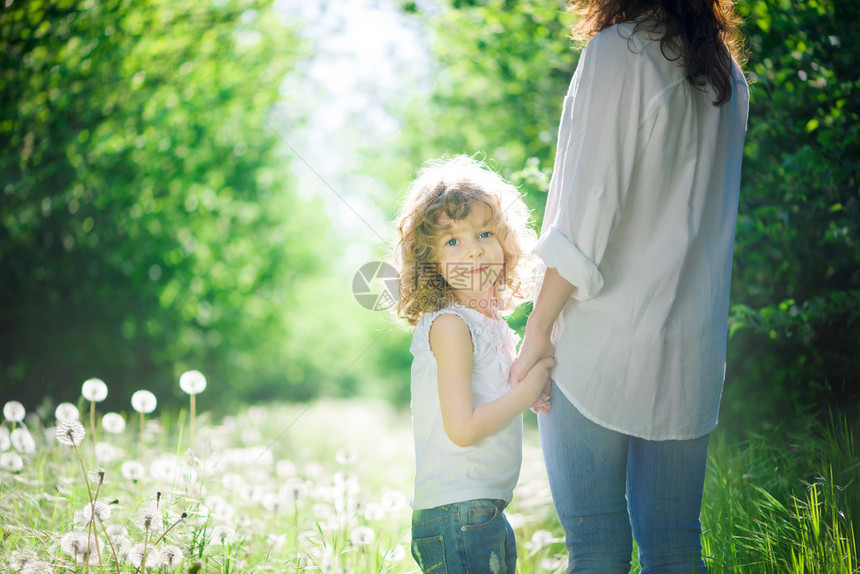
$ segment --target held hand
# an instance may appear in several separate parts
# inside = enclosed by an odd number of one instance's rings
[[[549,374],[549,370],[557,364],[556,360],[552,357],[544,357],[529,371],[523,382],[536,390],[540,388],[540,392],[536,394],[536,400],[531,410],[536,413],[546,414],[551,409],[550,398],[551,380]]]
[[[511,366],[510,375],[510,379],[511,385],[518,384],[524,379],[535,364],[543,357],[552,356],[553,350],[548,334],[538,332],[532,333],[527,330],[517,357]]]

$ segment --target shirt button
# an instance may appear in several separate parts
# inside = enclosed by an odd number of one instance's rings
[[[461,531],[465,532],[466,531],[466,527],[464,526],[462,526],[461,529]]]

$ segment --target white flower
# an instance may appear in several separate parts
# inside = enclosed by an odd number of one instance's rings
[[[279,477],[284,478],[291,477],[296,474],[296,466],[294,462],[288,459],[284,459],[277,462],[276,467],[276,472]]]
[[[10,449],[12,445],[11,444],[10,433],[8,429],[4,426],[0,426],[0,451],[6,451]]]
[[[392,513],[397,512],[403,509],[407,506],[407,496],[400,492],[392,490],[384,493],[381,499],[381,503],[386,512]]]
[[[108,393],[107,385],[100,379],[96,378],[90,378],[83,383],[82,388],[82,394],[85,399],[92,402],[101,402],[107,397]]]
[[[352,543],[358,546],[363,546],[372,544],[375,539],[375,533],[370,527],[364,526],[359,526],[353,530],[350,536],[350,539]]]
[[[294,501],[300,500],[306,497],[308,493],[308,487],[304,480],[296,478],[289,480],[283,485],[282,490],[288,499]]]
[[[224,525],[218,525],[213,528],[212,533],[212,544],[216,544],[224,546],[232,544],[235,539],[235,531],[229,527]]]
[[[15,423],[22,422],[26,413],[24,406],[19,401],[8,401],[3,408],[3,416],[7,421]]]
[[[162,547],[160,552],[161,556],[161,563],[169,569],[174,568],[182,562],[183,556],[181,549],[177,546],[168,544]]]
[[[93,504],[87,503],[82,510],[84,522],[90,522],[93,514],[93,505],[95,508],[95,516],[102,522],[106,521],[110,518],[111,512],[110,506],[106,503],[102,501],[97,501]]]
[[[97,461],[105,463],[111,462],[117,458],[117,449],[109,443],[105,442],[98,442],[95,446],[95,454]]]
[[[385,514],[384,510],[381,504],[371,502],[367,504],[364,510],[364,516],[366,520],[371,521],[377,521],[383,519]]]
[[[285,545],[287,541],[287,537],[285,534],[281,534],[269,533],[266,537],[266,542],[269,547],[269,553],[276,553],[280,552],[281,548]]]
[[[147,506],[140,509],[137,515],[136,521],[139,527],[145,531],[151,531],[156,532],[160,530],[162,526],[162,517],[158,510],[153,507]]]
[[[126,424],[124,418],[120,415],[113,412],[109,412],[104,415],[102,419],[102,426],[104,430],[113,434],[118,434],[123,432]]]
[[[17,571],[23,574],[54,574],[54,570],[51,565],[36,558],[31,558],[25,563],[21,565],[21,569]]]
[[[59,422],[55,430],[55,439],[61,444],[70,447],[80,445],[84,438],[86,433],[85,429],[79,421],[75,420],[64,420]]]
[[[358,459],[358,454],[353,450],[344,448],[337,451],[335,458],[338,463],[345,466],[354,464]]]
[[[536,551],[552,543],[561,541],[561,539],[553,537],[552,533],[546,530],[538,530],[532,534],[531,540],[525,543],[526,548],[532,551]]]
[[[103,541],[100,537],[97,543],[95,537],[91,535],[89,536],[83,531],[74,530],[66,533],[60,540],[60,549],[65,553],[72,557],[77,561],[87,561],[91,562],[97,559],[98,552],[97,545],[99,552],[103,547]]]
[[[141,479],[145,474],[145,469],[140,462],[134,460],[130,460],[123,463],[121,467],[121,473],[125,478],[135,482]]]
[[[59,403],[55,410],[55,416],[58,421],[73,420],[79,420],[79,412],[77,408],[74,404],[67,402]]]
[[[34,439],[28,430],[24,428],[15,428],[10,434],[10,440],[13,447],[19,452],[25,454],[30,454],[34,452],[36,447]]]
[[[147,390],[138,390],[131,396],[131,404],[135,411],[146,414],[153,412],[157,405],[157,400],[154,394]]]
[[[11,451],[0,454],[0,469],[10,472],[18,472],[23,469],[23,460],[18,453]]]
[[[128,557],[130,562],[135,568],[140,569],[144,563],[145,558],[145,568],[148,570],[153,570],[160,566],[161,562],[161,556],[159,551],[154,545],[150,544],[138,543],[131,547]]]
[[[180,377],[179,383],[182,390],[189,395],[195,395],[201,393],[206,387],[207,382],[205,376],[197,370],[191,370],[182,374]]]
[[[398,544],[393,548],[389,550],[383,555],[383,559],[385,562],[396,563],[401,562],[406,555],[406,551],[403,545]]]

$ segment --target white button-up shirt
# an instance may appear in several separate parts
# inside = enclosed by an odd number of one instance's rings
[[[720,107],[714,107],[715,91],[691,86],[681,62],[666,59],[658,41],[641,32],[632,36],[632,23],[610,27],[596,35],[584,49],[564,103],[555,162],[541,236],[534,253],[577,288],[556,322],[552,337],[558,362],[552,377],[565,395],[586,417],[607,428],[650,440],[689,439],[704,435],[715,428],[724,378],[732,250],[737,214],[742,153],[750,97],[741,69],[735,65],[732,99]]]

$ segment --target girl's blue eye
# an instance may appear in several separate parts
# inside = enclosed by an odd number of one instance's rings
[[[492,237],[492,232],[488,231],[483,231],[479,236],[480,238],[485,239],[490,237],[491,235]]]
[[[457,239],[451,239],[445,243],[447,244],[445,245],[452,246],[453,246],[457,244]]]

